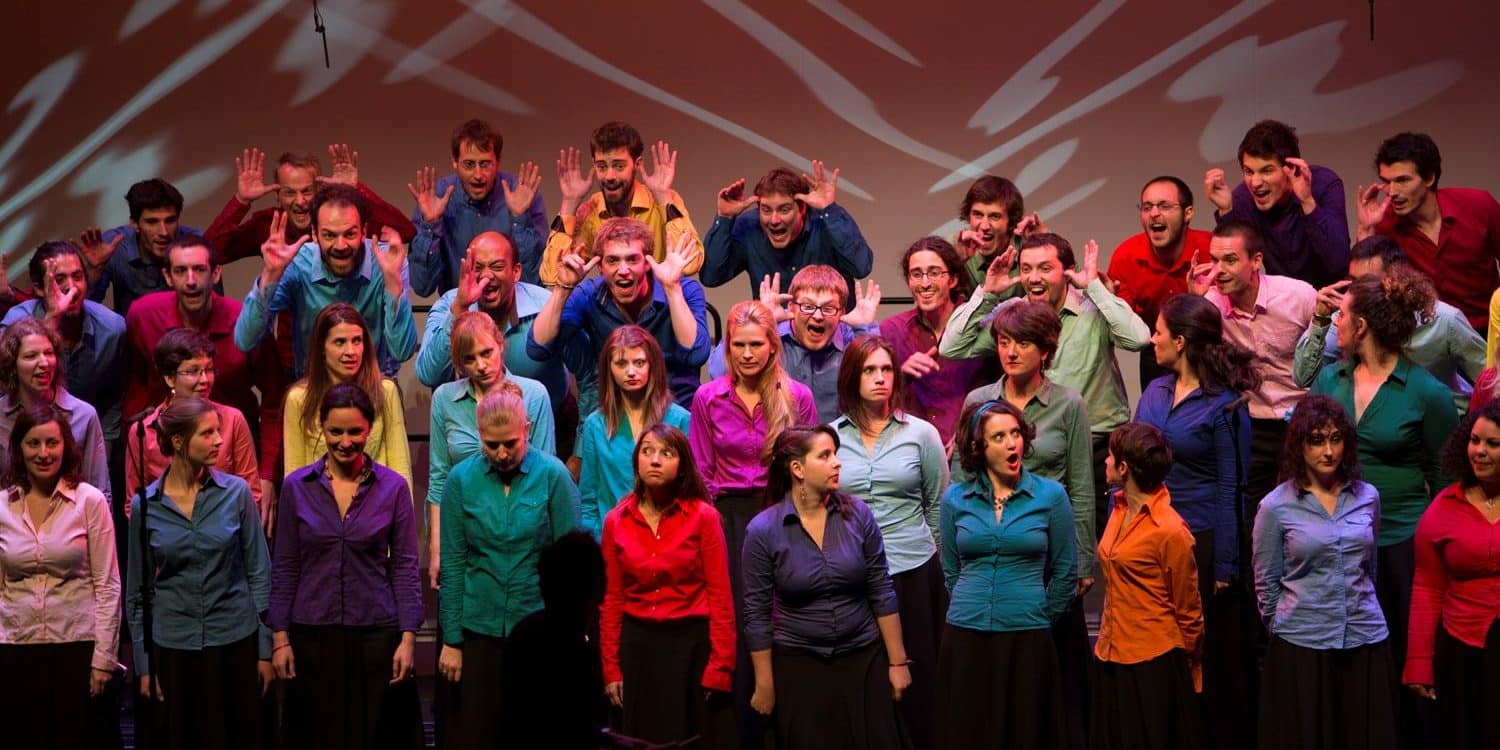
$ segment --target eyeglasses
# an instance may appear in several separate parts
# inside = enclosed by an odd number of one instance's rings
[[[1330,433],[1312,433],[1307,436],[1306,441],[1307,445],[1314,447],[1321,447],[1325,445],[1342,445],[1344,441],[1342,434],[1338,432]]]
[[[820,306],[809,303],[801,302],[796,302],[795,306],[802,314],[810,316],[817,312],[821,311],[825,317],[832,317],[841,313],[842,309],[840,306],[831,304]]]
[[[205,375],[212,375],[216,373],[216,368],[212,366],[201,368],[191,368],[178,370],[175,374],[179,377],[189,378],[194,379],[199,378]]]
[[[914,281],[920,282],[924,280],[929,279],[936,281],[948,276],[949,272],[945,269],[926,269],[928,270],[917,269],[908,272],[908,278]]]
[[[1144,202],[1137,205],[1138,210],[1143,214],[1147,214],[1151,212],[1153,208],[1163,213],[1168,213],[1176,210],[1180,208],[1181,204],[1173,202],[1163,201],[1157,202]]]

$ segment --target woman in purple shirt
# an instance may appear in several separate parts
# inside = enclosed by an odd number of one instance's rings
[[[838,434],[828,425],[790,427],[777,437],[770,462],[766,499],[772,503],[752,520],[746,535],[743,561],[745,581],[745,636],[754,668],[755,690],[750,704],[760,715],[773,716],[777,743],[782,750],[896,749],[904,746],[893,703],[911,685],[910,663],[905,652],[895,594],[878,525],[864,502],[839,492]]]
[[[425,618],[418,575],[418,542],[411,495],[404,478],[370,458],[365,451],[376,409],[363,390],[350,382],[331,387],[318,406],[322,435],[329,449],[322,458],[288,475],[283,485],[277,523],[268,624],[273,631],[273,665],[279,678],[287,681],[283,735],[288,748],[419,748],[423,746],[420,712],[413,672],[415,635]]]

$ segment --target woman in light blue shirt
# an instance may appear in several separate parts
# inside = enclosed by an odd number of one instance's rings
[[[934,747],[933,700],[935,695],[937,645],[948,604],[936,543],[941,493],[949,477],[942,439],[933,425],[902,410],[902,397],[906,390],[891,343],[878,336],[860,336],[844,350],[837,380],[840,415],[831,425],[840,437],[838,455],[843,466],[844,490],[866,502],[880,528],[890,573],[897,596],[904,637],[911,663],[913,684],[897,706],[917,750]]]
[[[1376,596],[1376,533],[1380,518],[1380,497],[1372,485],[1358,479],[1358,439],[1353,425],[1337,402],[1324,396],[1307,396],[1297,405],[1288,427],[1281,463],[1281,484],[1262,500],[1255,520],[1253,538],[1254,577],[1261,616],[1271,635],[1261,682],[1258,741],[1262,750],[1332,750],[1345,747],[1396,748],[1394,717],[1398,687],[1386,622]]]
[[[633,458],[637,437],[657,423],[664,423],[688,433],[690,413],[672,400],[663,353],[654,336],[639,326],[627,325],[614,330],[605,341],[597,362],[599,405],[583,422],[578,443],[578,454],[581,460],[579,488],[581,494],[583,526],[597,538],[601,536],[604,516],[634,487]]]

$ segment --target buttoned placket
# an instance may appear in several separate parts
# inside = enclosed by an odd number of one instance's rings
[[[830,542],[830,533],[834,525],[832,522],[837,511],[830,507],[825,510],[824,546],[818,546],[809,533],[799,514],[797,514],[797,527],[803,535],[806,541],[818,554],[818,566],[812,578],[815,590],[829,591],[835,588],[830,585],[831,578],[826,550]],[[828,641],[832,641],[838,632],[834,602],[827,596],[818,598],[824,603],[826,619],[825,625],[826,631],[825,636]]]

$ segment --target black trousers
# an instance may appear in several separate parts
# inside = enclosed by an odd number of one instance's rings
[[[1377,557],[1376,595],[1386,619],[1393,662],[1399,672],[1405,661],[1410,613],[1411,593],[1415,569],[1414,538],[1396,544],[1379,547]],[[1397,732],[1405,750],[1422,750],[1431,746],[1430,740],[1434,733],[1433,720],[1430,703],[1404,688],[1398,694],[1395,719]]]
[[[447,711],[446,749],[454,750],[491,750],[504,746],[501,720],[503,715],[502,668],[506,639],[478,634],[465,629],[463,645],[463,661],[459,684],[451,691]],[[447,682],[439,674],[438,683]]]
[[[777,747],[781,750],[896,750],[905,747],[898,723],[889,681],[889,661],[883,643],[878,639],[867,646],[830,657],[794,648],[777,647],[773,649],[773,670],[776,698],[773,714]]]
[[[258,647],[257,636],[253,634],[234,643],[194,651],[156,647],[151,668],[160,683],[163,700],[157,701],[137,697],[137,747],[159,750],[259,750],[269,738],[264,737],[261,697],[257,674]]]
[[[619,650],[624,695],[620,730],[628,736],[656,743],[680,742],[693,737],[699,738],[694,747],[703,750],[730,749],[738,746],[731,695],[702,688],[702,678],[710,653],[709,624],[706,618],[686,618],[661,622],[650,622],[626,616],[622,623]]]
[[[0,644],[0,671],[0,725],[4,726],[4,746],[29,750],[67,750],[119,747],[119,678],[100,697],[89,695],[94,641],[64,643]]]
[[[417,750],[423,746],[421,715],[415,680],[409,679],[390,686],[393,656],[402,634],[394,627],[292,626],[290,633],[297,676],[285,684],[283,736],[285,748],[313,750]]]
[[[763,717],[750,706],[750,699],[754,692],[754,676],[743,632],[744,616],[742,568],[742,552],[748,524],[762,508],[762,492],[756,490],[723,492],[715,499],[715,507],[719,511],[729,559],[729,570],[738,631],[736,645],[736,662],[733,680],[735,711],[741,748],[759,747],[767,734],[768,726]]]
[[[1217,542],[1212,529],[1194,534],[1200,593],[1204,613],[1202,723],[1209,746],[1226,750],[1248,750],[1254,743],[1254,710],[1258,694],[1259,671],[1257,667],[1258,642],[1262,631],[1256,610],[1249,605],[1254,595],[1243,580],[1223,592],[1216,592],[1213,573]]]
[[[891,575],[897,597],[904,643],[911,666],[912,682],[897,705],[906,732],[916,750],[933,750],[937,749],[935,720],[938,650],[948,606],[948,596],[938,555],[934,555],[919,567]]]

